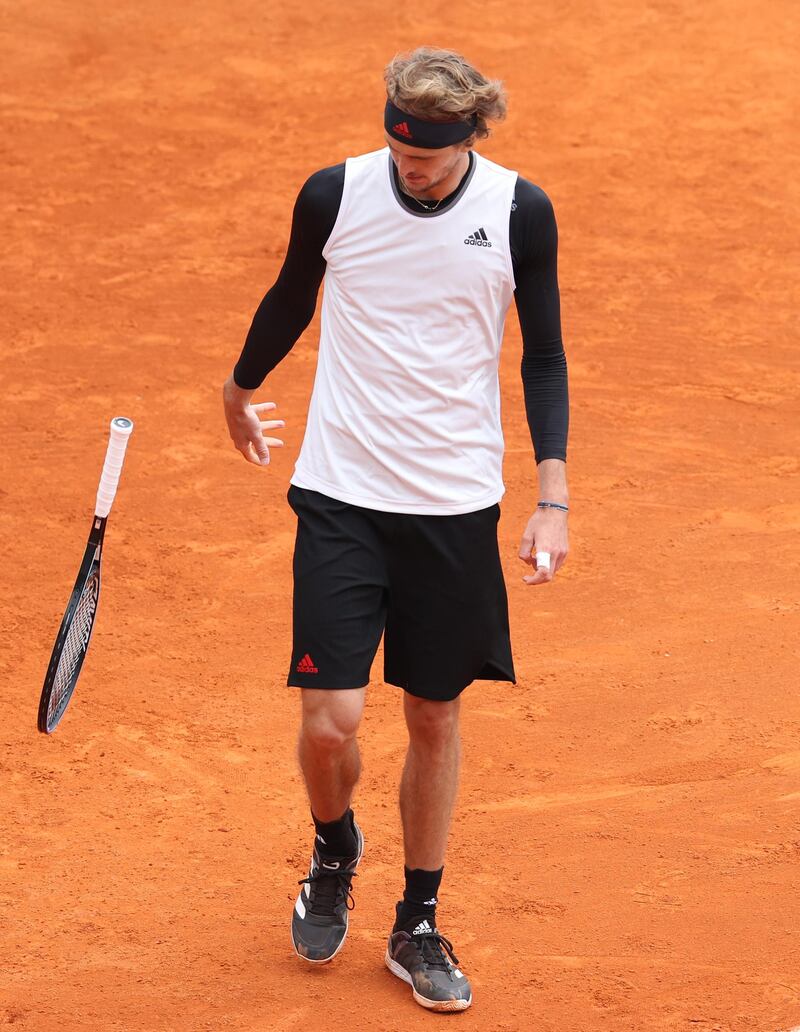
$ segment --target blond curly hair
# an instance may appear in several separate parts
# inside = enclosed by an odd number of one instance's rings
[[[505,117],[507,107],[505,91],[501,80],[488,80],[462,56],[454,51],[426,46],[422,46],[409,53],[396,55],[385,69],[384,75],[388,97],[400,109],[419,118],[430,121],[475,120],[475,137],[483,139],[489,135],[488,121],[499,121]]]

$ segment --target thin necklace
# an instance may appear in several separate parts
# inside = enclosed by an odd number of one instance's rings
[[[416,197],[403,187],[402,180],[398,175],[398,179],[402,190],[406,195],[419,204],[427,211],[431,212],[435,211],[445,198],[441,198],[431,205],[427,204],[420,198]]]
[[[442,202],[444,198],[437,200],[434,204],[430,205],[426,204],[422,199],[416,198],[409,194],[409,196],[422,206],[425,210],[431,212],[435,211]]]

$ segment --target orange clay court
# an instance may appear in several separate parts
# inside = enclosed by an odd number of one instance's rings
[[[794,2],[627,0],[506,5],[490,0],[409,6],[250,3],[20,3],[6,6],[2,35],[2,480],[2,781],[0,1026],[23,1030],[300,1032],[428,1029],[438,1022],[480,1032],[782,1032],[800,1025],[800,705],[798,698],[798,430],[796,125],[798,8]],[[316,321],[254,400],[275,399],[288,426],[268,471],[246,464],[228,441],[219,396],[257,304],[281,265],[295,193],[312,170],[382,145],[382,67],[395,52],[426,42],[455,48],[508,85],[511,115],[480,150],[542,186],[553,200],[560,228],[562,311],[571,382],[571,558],[552,586],[526,589],[516,549],[533,500],[532,450],[522,406],[517,318],[511,309],[502,359],[507,489],[500,528],[519,684],[475,683],[465,694],[463,782],[443,881],[441,915],[476,990],[473,1008],[455,1019],[424,1013],[381,961],[403,867],[395,790],[405,743],[398,690],[374,682],[361,737],[366,765],[356,804],[367,842],[347,948],[329,967],[309,971],[292,953],[287,925],[310,844],[308,812],[294,757],[297,692],[286,688],[294,518],[284,500],[315,370]],[[45,666],[87,536],[110,417],[119,413],[137,422],[107,534],[99,616],[83,676],[55,735],[36,734],[36,708]]]

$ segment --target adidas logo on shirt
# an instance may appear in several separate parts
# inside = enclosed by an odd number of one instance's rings
[[[469,235],[464,240],[464,244],[467,245],[487,247],[492,247],[492,243],[489,241],[484,229],[480,227],[480,229]]]

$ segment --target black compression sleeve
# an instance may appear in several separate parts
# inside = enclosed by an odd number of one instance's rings
[[[262,300],[255,314],[242,351],[233,373],[235,384],[244,389],[257,389],[267,375],[289,352],[313,317],[320,284],[324,275],[326,264],[322,252],[335,223],[342,197],[344,182],[344,163],[319,171],[310,177],[301,190],[295,204],[289,244],[283,266],[275,283]]]
[[[567,368],[561,333],[557,261],[558,233],[552,205],[546,194],[537,186],[519,176],[510,218],[510,237],[513,266],[516,284],[515,297],[523,339],[523,353],[521,367],[527,417],[537,463],[549,458],[566,460],[569,414]]]

